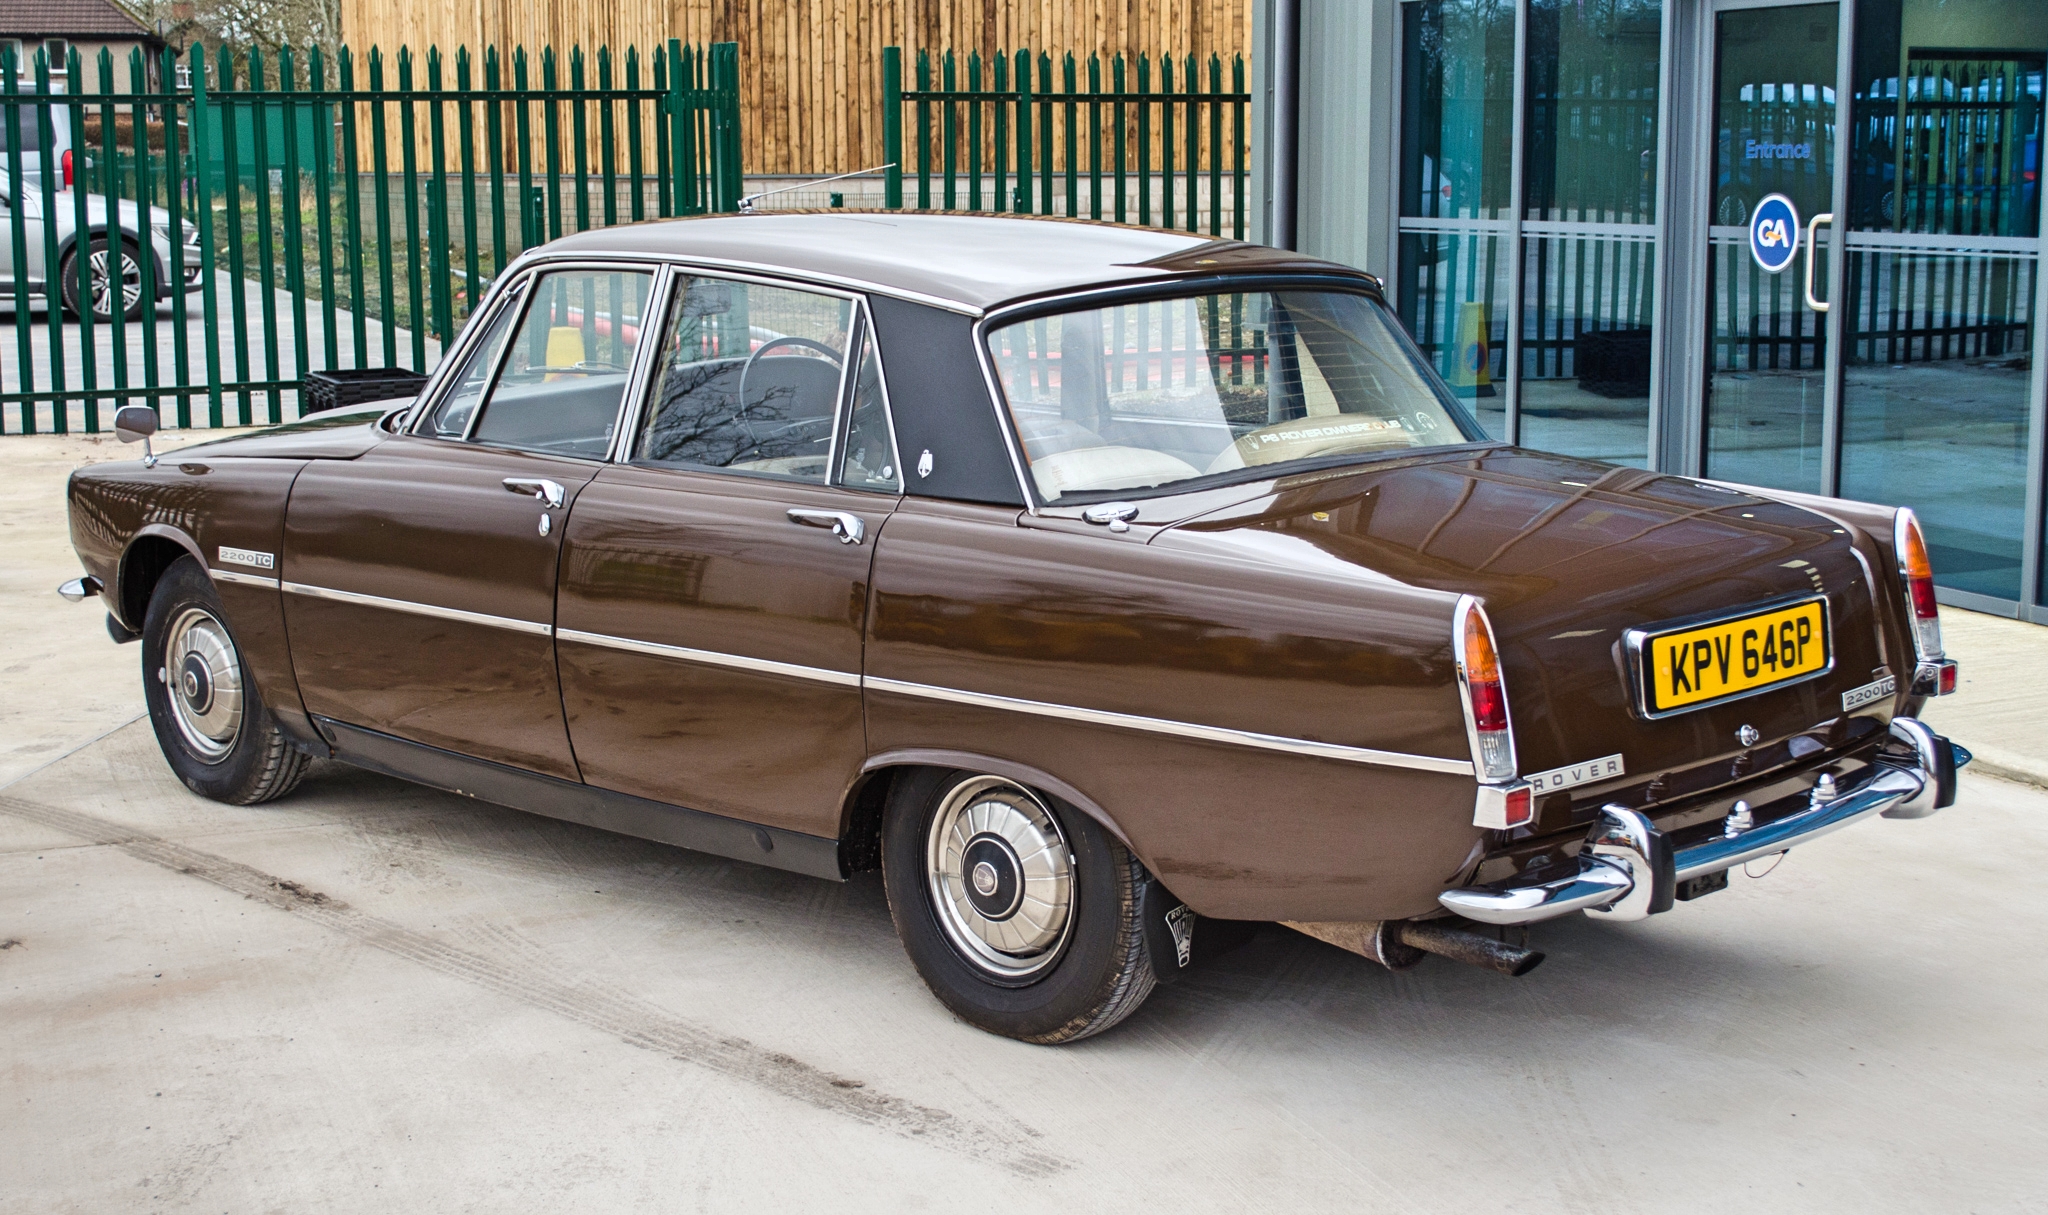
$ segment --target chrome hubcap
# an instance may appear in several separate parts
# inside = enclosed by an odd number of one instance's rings
[[[186,608],[175,618],[167,637],[162,674],[173,716],[181,734],[200,758],[209,763],[219,762],[232,748],[242,722],[244,701],[239,662],[230,636],[220,621],[202,608]]]
[[[949,794],[936,815],[928,840],[928,883],[941,927],[961,954],[983,968],[1006,977],[1026,976],[1052,963],[1072,922],[1072,866],[1067,843],[1047,808],[1029,792],[1002,778],[983,776],[963,782]]]

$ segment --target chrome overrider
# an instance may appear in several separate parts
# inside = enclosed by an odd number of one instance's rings
[[[1857,784],[1838,786],[1834,778],[1823,773],[1808,797],[1808,808],[1743,831],[1729,825],[1722,835],[1684,848],[1672,848],[1644,813],[1616,806],[1604,807],[1577,859],[1578,871],[1536,882],[1508,881],[1445,891],[1438,899],[1445,908],[1468,919],[1496,925],[1529,924],[1584,910],[1591,917],[1615,922],[1638,920],[1671,907],[1677,882],[1721,872],[1746,861],[1780,853],[1874,814],[1892,818],[1923,818],[1953,803],[1956,771],[1969,762],[1970,752],[1938,735],[1916,718],[1900,717],[1890,723],[1891,742]]]

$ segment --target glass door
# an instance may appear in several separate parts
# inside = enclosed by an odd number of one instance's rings
[[[1788,199],[1800,226],[1817,214],[1836,213],[1835,186],[1839,5],[1827,3],[1723,11],[1716,15],[1715,38],[1714,179],[1710,190],[1705,474],[1710,477],[1797,491],[1824,492],[1827,315],[1808,306],[1805,293],[1806,259],[1824,251],[1808,249],[1806,232],[1796,231],[1798,254],[1770,270],[1751,251],[1751,221],[1772,195]],[[1825,291],[1825,260],[1812,267],[1817,290]]]
[[[1911,504],[1926,528],[1939,583],[1955,601],[2022,600],[2030,415],[2040,251],[2044,68],[2048,68],[2048,4],[2038,0],[1858,0],[1853,68],[1842,308],[1842,496]]]

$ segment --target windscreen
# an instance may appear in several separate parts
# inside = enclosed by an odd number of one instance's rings
[[[1280,290],[1148,300],[1032,318],[990,330],[990,354],[1037,489],[1047,504],[1174,487],[1204,479],[1242,479],[1246,470],[1467,443],[1486,437],[1425,366],[1383,307],[1364,295],[1320,289]]]

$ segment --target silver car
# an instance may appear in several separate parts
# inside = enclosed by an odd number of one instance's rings
[[[120,305],[127,319],[140,318],[143,308],[143,248],[152,253],[151,278],[160,299],[199,285],[201,263],[198,228],[182,221],[174,234],[170,213],[153,205],[145,210],[125,199],[113,210],[104,195],[86,194],[86,241],[79,240],[73,173],[88,166],[74,159],[68,111],[51,110],[53,137],[48,159],[60,178],[46,190],[42,177],[41,127],[36,106],[20,105],[17,112],[22,158],[18,176],[9,165],[4,123],[0,123],[0,299],[14,300],[17,276],[26,277],[29,296],[49,299],[51,278],[44,229],[46,217],[54,229],[58,293],[71,316],[81,315],[80,258],[87,272],[85,295],[97,321],[113,318],[115,297],[112,250],[118,247]],[[15,266],[13,226],[17,204],[23,224],[25,262],[20,269]]]

